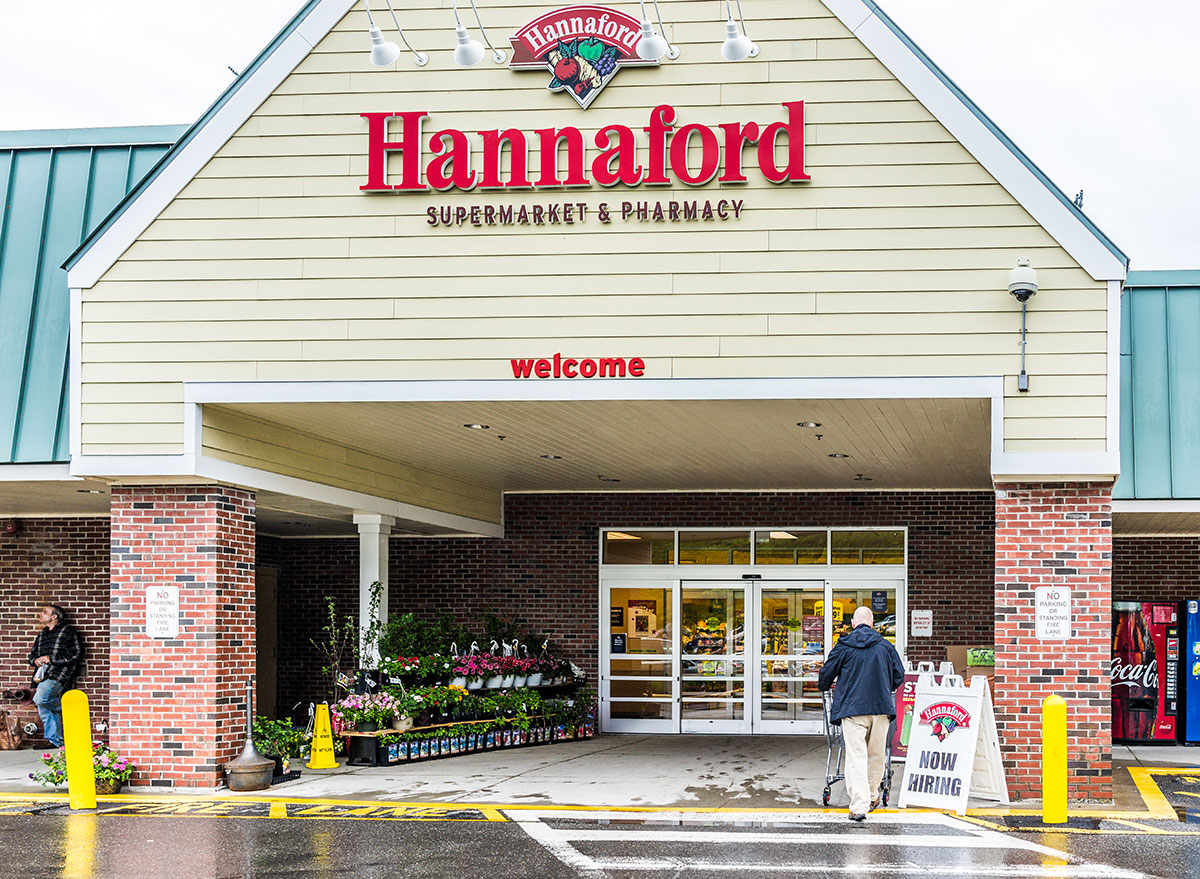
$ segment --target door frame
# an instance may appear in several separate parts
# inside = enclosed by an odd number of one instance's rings
[[[680,634],[682,589],[685,582],[700,585],[739,584],[746,588],[746,626],[753,618],[755,637],[746,644],[746,686],[754,692],[747,693],[744,728],[735,729],[712,728],[687,730],[688,734],[821,734],[821,726],[810,721],[764,721],[760,720],[761,589],[788,585],[823,582],[826,602],[825,639],[826,657],[832,648],[832,593],[875,585],[895,589],[896,648],[904,657],[907,643],[907,564],[895,565],[727,566],[625,565],[601,565],[598,618],[600,728],[607,733],[683,733],[681,704],[682,696]],[[612,717],[609,628],[610,595],[613,588],[647,588],[667,590],[671,596],[671,718],[635,719]]]

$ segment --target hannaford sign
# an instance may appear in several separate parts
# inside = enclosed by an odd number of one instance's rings
[[[654,108],[645,127],[645,165],[639,162],[638,137],[628,125],[612,124],[597,130],[593,140],[600,151],[591,162],[589,177],[584,134],[574,126],[533,130],[530,136],[516,128],[478,131],[479,149],[475,151],[465,131],[451,128],[435,131],[428,139],[429,158],[425,157],[424,121],[431,117],[427,111],[371,112],[359,114],[368,121],[368,178],[361,191],[413,193],[459,189],[531,189],[625,185],[669,185],[676,180],[697,187],[717,179],[723,183],[744,183],[743,150],[756,145],[756,161],[762,177],[773,184],[808,182],[811,178],[805,171],[804,101],[782,102],[788,119],[761,126],[755,122],[719,124],[720,133],[701,123],[690,123],[675,129],[676,109],[665,103]],[[399,181],[389,182],[387,160],[389,153],[400,153]],[[531,178],[530,141],[538,144],[537,179]],[[398,140],[388,140],[389,119],[401,120]],[[778,143],[786,143],[786,164],[781,168],[775,159]],[[694,141],[699,144],[698,162],[688,154]],[[560,174],[560,160],[564,148],[566,169]]]
[[[591,378],[595,377],[604,378],[643,377],[645,366],[643,358],[602,357],[598,358],[563,358],[561,353],[555,353],[551,359],[511,359],[511,365],[514,378]]]
[[[642,60],[637,54],[637,46],[642,37],[640,22],[619,10],[596,6],[575,6],[550,12],[525,25],[511,39],[513,51],[510,70],[548,71],[553,75],[548,87],[552,91],[565,91],[585,110],[622,66],[658,66],[658,60]]]

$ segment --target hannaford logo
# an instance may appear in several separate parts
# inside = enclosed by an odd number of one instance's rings
[[[452,128],[438,130],[425,140],[422,123],[431,116],[426,111],[368,112],[359,114],[368,121],[367,183],[359,188],[364,191],[426,192],[432,190],[515,189],[603,186],[671,185],[674,179],[691,186],[701,186],[716,179],[723,183],[746,183],[742,157],[746,147],[753,145],[759,171],[769,183],[802,183],[811,180],[805,169],[804,101],[782,102],[788,119],[761,126],[754,121],[721,123],[715,128],[696,122],[675,128],[676,108],[662,103],[651,110],[646,127],[645,165],[639,162],[638,135],[627,125],[609,124],[597,130],[593,142],[600,151],[591,162],[588,177],[584,133],[574,126],[540,128],[528,135],[514,128],[477,131],[482,148],[477,159],[466,131]],[[399,153],[399,182],[388,183],[389,153]],[[402,121],[398,140],[388,140],[389,119]],[[538,143],[536,166],[529,156],[530,141]],[[423,162],[426,144],[433,155]],[[530,173],[536,167],[536,180]]]
[[[959,726],[965,728],[969,726],[970,714],[959,705],[954,703],[945,702],[932,705],[921,712],[919,720],[919,724],[931,725],[939,741],[944,741],[947,735]]]
[[[548,71],[553,75],[548,87],[552,91],[566,91],[585,110],[622,66],[658,66],[658,60],[647,61],[637,56],[636,47],[642,36],[640,22],[625,13],[601,6],[574,6],[547,13],[524,26],[511,39],[513,52],[510,69],[521,71]]]

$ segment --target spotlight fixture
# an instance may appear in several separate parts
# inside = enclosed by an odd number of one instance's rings
[[[1027,338],[1026,319],[1027,302],[1038,293],[1037,272],[1031,268],[1029,258],[1018,258],[1016,267],[1010,272],[1008,291],[1021,304],[1022,312],[1021,339],[1021,370],[1018,376],[1018,392],[1029,392],[1029,380],[1026,371],[1026,342]]]
[[[636,50],[639,57],[645,60],[658,60],[664,55],[673,60],[679,56],[679,50],[668,42],[659,32],[655,31],[646,13],[645,0],[641,0],[642,23],[642,34]],[[653,0],[660,29],[665,31],[657,0]]]
[[[475,430],[484,430],[491,429],[489,425],[478,423],[468,423],[463,425],[464,428]]]
[[[844,459],[851,457],[847,454],[841,453],[829,453],[827,457],[838,459]]]
[[[745,24],[739,0],[737,0],[741,30],[734,20],[730,0],[726,0],[727,11],[726,36],[721,49],[722,57],[728,61],[739,61],[749,57],[756,57],[759,53],[759,47],[744,34]]]
[[[538,457],[547,460],[561,460],[562,456],[554,454],[543,454]]]
[[[804,421],[795,423],[797,427],[814,429],[819,428],[823,425],[821,423],[812,421]]]
[[[398,57],[401,51],[398,45],[385,39],[380,28],[375,24],[368,0],[364,0],[365,9],[368,17],[369,27],[369,35],[371,40],[370,61],[374,66],[387,66],[393,63]]]
[[[453,11],[456,21],[456,35],[457,45],[454,51],[454,59],[456,64],[463,67],[472,67],[482,59],[484,53],[483,46],[477,41],[469,37],[466,27],[462,24],[457,5],[457,0],[452,0]],[[470,0],[481,33],[488,46],[492,51],[493,61],[497,64],[503,64],[507,56],[503,51],[495,48],[491,43],[483,26],[475,0]]]

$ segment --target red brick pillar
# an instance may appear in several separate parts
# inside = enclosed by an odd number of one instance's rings
[[[996,485],[995,699],[1000,738],[1011,795],[1018,800],[1041,797],[1041,700],[1054,693],[1066,699],[1068,716],[1068,794],[1071,799],[1111,800],[1112,792],[1110,700],[1112,532],[1111,483],[1000,483]],[[1071,589],[1073,634],[1069,640],[1037,640],[1034,590],[1044,585]]]
[[[111,593],[110,740],[113,747],[133,758],[140,768],[132,783],[160,786],[214,788],[223,776],[222,763],[236,756],[245,736],[245,687],[255,670],[255,505],[253,492],[222,486],[115,486],[111,498]],[[147,589],[158,585],[178,588],[178,631],[176,637],[151,637],[147,630],[146,607]]]

